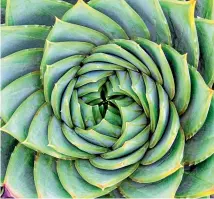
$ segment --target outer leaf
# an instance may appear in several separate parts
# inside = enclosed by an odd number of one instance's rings
[[[52,111],[50,105],[46,103],[44,103],[39,109],[34,116],[31,123],[29,128],[27,137],[23,144],[30,148],[34,149],[33,150],[41,152],[57,158],[61,158],[64,159],[69,158],[69,157],[60,153],[59,153],[50,147],[48,145],[48,124],[52,114]]]
[[[212,67],[214,64],[214,49],[210,46],[214,46],[214,40],[213,42],[214,32],[214,20],[196,19],[196,25],[198,33],[200,48],[200,56],[201,54],[200,61],[200,67],[199,69],[205,81],[208,85],[211,89],[214,83],[214,67]],[[213,0],[213,4],[214,6],[214,2]]]
[[[10,119],[2,128],[2,130],[8,133],[18,140],[19,142],[23,142],[26,139],[31,122],[38,109],[40,108],[45,101],[44,100],[44,96],[41,90],[38,90],[31,95],[19,106]]]
[[[57,162],[57,171],[61,182],[64,187],[73,198],[95,198],[106,194],[110,192],[114,189],[117,187],[115,186],[113,186],[109,188],[107,188],[103,190],[92,185],[83,179],[77,171],[75,167],[74,162],[70,161],[63,161],[61,160]]]
[[[209,109],[211,101],[213,94],[213,90],[210,89],[205,83],[199,72],[195,69],[195,68],[191,67],[189,68],[190,73],[192,89],[191,94],[191,98],[190,103],[187,110],[186,111],[182,116],[180,122],[181,120],[181,125],[184,130],[186,138],[187,139],[188,139],[195,135],[198,131],[203,125],[206,119]],[[204,104],[203,105],[203,106],[200,105]]]
[[[189,165],[196,164],[202,161],[214,153],[214,121],[213,123],[214,115],[214,97],[213,95],[212,99],[208,114],[205,122],[201,129],[199,130],[197,134],[190,139],[186,141],[185,145],[184,156],[184,163]]]
[[[138,183],[134,182],[129,179],[126,180],[120,185],[119,189],[121,192],[125,197],[134,198],[174,198],[176,191],[182,179],[183,173],[183,169],[179,169],[179,170],[175,172],[175,173],[160,181],[154,183],[146,184],[142,183]]]
[[[50,28],[45,26],[40,26],[30,25],[28,26],[2,26],[1,29],[1,57],[4,57],[8,55],[17,51],[18,51],[31,48],[43,48],[45,40],[49,32]]]
[[[116,0],[118,1],[112,0],[107,0],[109,1],[101,0],[90,0],[89,5],[97,10],[98,10],[108,16],[120,25],[125,31],[130,38],[141,37],[149,39],[150,35],[148,30],[143,20],[124,0]]]
[[[3,186],[4,179],[6,172],[9,161],[12,151],[13,152],[15,145],[16,147],[17,142],[14,138],[7,134],[3,132],[0,132],[1,140],[1,148],[0,146],[1,154],[1,182],[0,186]]]
[[[26,198],[24,197],[33,198],[38,198],[34,182],[33,173],[34,162],[34,158],[35,152],[27,148],[20,144],[15,148],[15,149],[12,155],[11,156],[8,166],[5,178],[4,185],[8,191],[12,194],[13,197],[18,198]]]
[[[68,3],[63,1],[49,0],[37,0],[36,2],[33,0],[7,0],[6,19],[6,23],[8,26],[17,25],[25,25],[34,24],[47,25],[51,25],[54,23],[55,17],[61,18],[66,11],[70,9],[72,5]]]
[[[38,155],[36,158],[34,166],[34,173],[36,189],[38,194],[39,198],[71,198],[70,196],[65,190],[61,184],[56,169],[56,164],[55,159],[50,156],[42,155]]]
[[[194,0],[188,1],[186,2],[180,1],[164,0],[160,0],[160,3],[168,22],[171,31],[173,44],[176,50],[177,50],[181,53],[188,53],[188,63],[189,63],[195,67],[198,67],[199,55],[199,47],[196,28],[195,26],[194,13],[195,5],[196,1]]]
[[[196,11],[195,16],[197,17],[199,16],[203,18],[214,20],[214,1],[212,0],[199,0],[201,1],[197,1],[196,4]]]
[[[128,37],[123,29],[114,21],[110,18],[98,11],[92,8],[88,5],[82,0],[79,0],[75,6],[71,9],[63,16],[62,20],[72,23],[88,27],[89,28],[96,30],[104,34],[110,38],[111,39],[122,38],[127,39]]]
[[[82,26],[75,24],[68,23],[56,18],[56,21],[47,39],[52,42],[74,41],[80,41],[85,42],[92,43],[96,45],[101,45],[107,43],[109,39],[108,38],[108,37],[101,33],[95,30]],[[87,35],[86,33],[87,31]]]
[[[191,197],[196,198],[210,195],[214,194],[214,178],[212,178],[214,171],[214,166],[213,168],[214,162],[214,155],[213,155],[203,162],[199,164],[191,171],[187,173],[185,173],[180,186],[176,194],[177,197]]]
[[[1,97],[2,95],[1,103],[2,107],[1,108],[1,116],[4,121],[7,122],[15,111],[24,100],[34,92],[39,89],[40,89],[41,85],[41,82],[39,78],[39,73],[37,70],[36,72],[30,73],[17,79],[11,83],[1,91]],[[10,104],[10,106],[7,105]],[[15,98],[16,100],[13,99]]]
[[[151,36],[151,40],[156,42],[159,43],[166,43],[171,44],[171,36],[169,28],[165,17],[161,8],[158,0],[126,0],[126,1],[141,17],[144,21],[146,25],[149,30]]]
[[[43,51],[43,49],[39,48],[33,48],[35,49],[30,49],[19,51],[3,58],[1,60],[1,80],[0,85],[1,83],[1,90],[5,87],[10,83],[15,80],[31,72],[38,71],[41,62]]]
[[[186,54],[184,55],[179,54],[178,52],[171,47],[167,45],[163,45],[162,48],[168,61],[170,64],[171,70],[172,70],[175,83],[175,90],[176,90],[174,99],[173,100],[174,103],[179,114],[179,115],[183,114],[186,110],[188,106],[190,100],[191,94],[191,84],[189,72],[189,69],[187,61],[187,56]]]
[[[185,139],[183,131],[180,129],[177,136],[175,141],[172,146],[165,156],[158,161],[152,164],[148,165],[140,165],[138,169],[130,176],[132,180],[141,183],[152,183],[163,179],[170,175],[182,167],[181,163],[183,156],[184,147],[185,143]]]

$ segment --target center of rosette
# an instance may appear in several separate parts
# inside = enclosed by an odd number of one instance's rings
[[[163,156],[166,152],[156,149],[164,146],[164,140],[169,140],[170,144],[174,140],[179,128],[179,119],[176,107],[171,101],[175,93],[175,87],[171,70],[163,51],[159,45],[142,38],[139,38],[135,41],[120,39],[114,40],[106,44],[95,46],[86,42],[47,42],[41,68],[46,101],[51,103],[52,108],[54,115],[62,124],[62,132],[68,140],[70,142],[81,151],[81,157],[89,157],[91,163],[98,168],[112,170],[128,166],[140,162],[145,165],[153,163]],[[75,155],[79,157],[80,151]],[[56,51],[61,53],[52,53]]]

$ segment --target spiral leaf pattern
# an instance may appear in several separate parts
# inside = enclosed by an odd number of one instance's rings
[[[108,197],[147,198],[202,197],[214,194],[214,180],[211,176],[214,171],[214,98],[212,89],[214,81],[214,52],[212,47],[214,32],[214,0],[199,1],[153,0],[92,0],[87,3],[82,0],[73,5],[65,1],[51,0],[7,0],[5,24],[1,26],[2,38],[1,69],[2,73],[1,86],[2,105],[1,112],[2,163],[1,184],[4,189],[3,197],[28,198],[87,198]]]

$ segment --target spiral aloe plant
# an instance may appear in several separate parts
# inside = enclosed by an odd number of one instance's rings
[[[1,161],[1,175],[2,197],[27,198],[87,198],[107,197],[147,198],[200,197],[214,195],[214,124],[214,97],[212,88],[214,81],[214,0],[193,0],[187,1],[165,0],[92,0],[87,3],[81,0],[73,5],[69,1],[49,0],[4,0],[1,7],[5,9],[5,23],[1,27]]]

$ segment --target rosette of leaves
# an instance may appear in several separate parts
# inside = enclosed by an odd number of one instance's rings
[[[165,0],[92,0],[87,3],[82,0],[73,5],[68,2],[53,0],[6,0],[5,24],[1,26],[2,41],[1,64],[1,121],[2,125],[1,134],[2,143],[1,148],[1,181],[3,197],[28,198],[89,198],[106,197],[151,198],[196,197],[211,196],[214,192],[214,154],[214,100],[212,87],[214,82],[214,0],[187,1]]]

